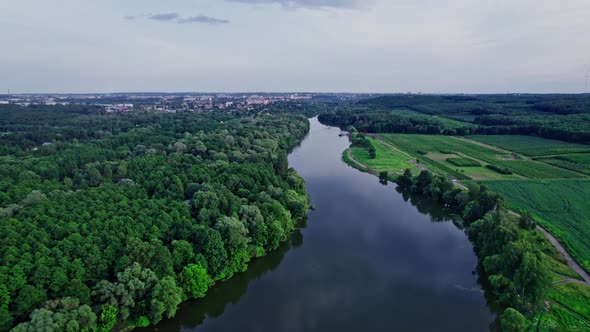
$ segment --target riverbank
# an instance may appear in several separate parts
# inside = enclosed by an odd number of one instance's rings
[[[311,127],[309,135],[289,156],[289,163],[305,181],[314,210],[309,212],[307,224],[278,250],[252,262],[246,272],[237,274],[229,281],[219,283],[210,290],[205,298],[184,304],[174,319],[164,321],[155,328],[165,332],[188,331],[211,332],[234,330],[237,325],[244,331],[273,332],[277,331],[294,332],[303,331],[320,332],[369,330],[373,331],[406,330],[432,331],[437,330],[466,332],[487,330],[494,317],[487,306],[483,292],[473,271],[477,262],[466,235],[456,227],[440,207],[415,201],[375,181],[370,181],[371,176],[354,170],[341,161],[342,152],[349,146],[348,138],[339,136],[339,129],[322,125],[315,119],[310,119]]]
[[[565,311],[572,313],[574,318],[578,320],[581,324],[585,326],[590,324],[589,317],[582,316],[586,313],[587,304],[582,304],[586,301],[590,300],[589,293],[587,274],[567,253],[561,244],[552,236],[540,227],[538,227],[539,235],[542,234],[549,240],[554,247],[551,255],[547,255],[553,274],[552,280],[553,284],[549,293],[549,298],[553,309],[545,313],[541,312],[531,317],[535,322],[556,320],[562,326],[572,322],[564,323],[562,320],[563,316],[563,312],[557,312],[565,308]],[[353,157],[354,146],[345,151],[343,155],[343,160],[349,165],[357,169],[376,175],[385,170],[368,166]],[[383,158],[378,152],[372,163],[377,164],[390,157]],[[569,288],[574,287],[587,287],[582,291],[578,292],[574,292]],[[454,185],[465,190],[465,186],[458,181],[454,181]],[[515,218],[516,223],[520,216],[514,212],[510,211]],[[376,144],[385,144],[377,138]],[[390,178],[393,182],[397,181],[395,174],[393,180],[390,175]],[[400,152],[390,146],[392,152]],[[572,287],[567,285],[572,283]]]

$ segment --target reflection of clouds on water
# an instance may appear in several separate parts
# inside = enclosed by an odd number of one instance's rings
[[[453,286],[456,288],[462,291],[478,293],[484,294],[483,288],[482,290],[481,287],[476,287],[472,286],[470,287],[466,287],[462,285],[457,284]]]

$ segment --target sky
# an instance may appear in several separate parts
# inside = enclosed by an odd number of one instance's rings
[[[588,92],[587,76],[590,69],[590,1],[584,0],[218,0],[0,0],[0,93],[41,93],[128,92],[132,91],[195,92],[362,92],[385,93],[407,92],[444,93]]]

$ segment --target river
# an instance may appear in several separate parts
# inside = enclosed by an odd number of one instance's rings
[[[444,216],[440,210],[426,203],[412,204],[408,197],[396,192],[394,184],[382,185],[374,176],[357,171],[341,161],[342,152],[349,146],[348,137],[339,137],[340,129],[321,125],[314,117],[311,121],[311,132],[289,156],[289,162],[305,180],[315,210],[309,212],[308,218],[286,243],[266,257],[253,261],[247,271],[213,287],[204,299],[182,304],[175,318],[163,321],[151,329],[155,331],[246,331],[267,332],[290,331],[488,331],[494,318],[488,307],[475,273],[477,261],[466,235]]]

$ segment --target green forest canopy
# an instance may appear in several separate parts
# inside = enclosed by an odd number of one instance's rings
[[[130,325],[143,326],[174,315],[178,304],[184,299],[202,297],[214,280],[230,278],[234,273],[245,270],[249,260],[276,249],[307,211],[308,203],[304,182],[287,163],[287,151],[302,139],[310,128],[305,116],[294,114],[259,114],[255,112],[198,114],[194,113],[164,114],[145,113],[105,114],[92,107],[40,107],[22,108],[0,107],[0,250],[0,330],[5,331],[15,326],[18,331],[39,330],[50,325],[55,329],[111,330],[118,321]]]

